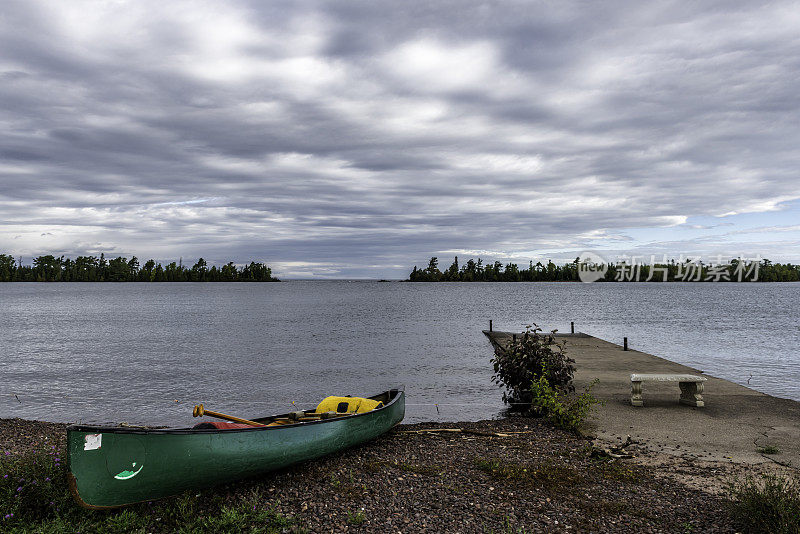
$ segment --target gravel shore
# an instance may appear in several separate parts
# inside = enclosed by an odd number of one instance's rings
[[[590,441],[551,427],[536,419],[514,417],[498,420],[463,423],[400,425],[390,433],[362,446],[251,480],[203,491],[203,498],[213,495],[234,502],[257,493],[265,504],[296,520],[296,524],[310,532],[626,532],[734,532],[722,497],[683,485],[657,468],[628,461],[592,458]],[[12,419],[0,421],[0,448],[13,454],[64,442],[65,425]],[[463,432],[440,432],[446,428],[459,428]],[[419,432],[430,428],[439,432]]]
[[[66,439],[66,429],[68,425],[61,423],[53,423],[27,420],[15,418],[13,419],[0,419],[0,451],[13,454],[22,454],[36,450],[48,449],[54,445],[63,447]]]

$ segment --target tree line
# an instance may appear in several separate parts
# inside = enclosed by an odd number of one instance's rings
[[[107,260],[102,252],[99,257],[93,256],[79,256],[74,260],[60,256],[46,255],[35,257],[30,265],[23,264],[21,259],[17,260],[10,255],[0,253],[0,282],[267,282],[280,281],[272,276],[271,268],[262,263],[252,262],[240,267],[231,262],[220,267],[214,266],[209,267],[205,259],[201,258],[191,267],[184,266],[182,261],[169,263],[165,267],[151,259],[141,266],[138,260],[135,256],[130,259],[119,257]]]
[[[642,281],[663,282],[732,281],[783,282],[800,281],[800,266],[788,263],[773,263],[769,260],[752,261],[734,259],[722,264],[708,264],[698,261],[670,261],[666,263],[643,264],[622,262],[593,265],[592,268],[602,273],[597,281],[614,282]],[[470,259],[461,266],[457,256],[448,268],[440,271],[437,257],[432,257],[427,267],[420,269],[415,265],[407,280],[413,282],[492,282],[581,281],[580,271],[584,266],[577,257],[574,262],[558,265],[549,260],[546,264],[529,262],[529,267],[520,269],[516,263],[504,264],[498,261],[484,265],[480,257],[477,261]]]

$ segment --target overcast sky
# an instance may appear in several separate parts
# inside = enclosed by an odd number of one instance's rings
[[[41,253],[125,255],[164,260],[265,261],[283,277],[403,277],[435,255],[448,265],[454,255],[505,261],[568,260],[589,249],[604,255],[762,256],[777,261],[800,261],[800,15],[796,2],[434,2],[426,1],[302,2],[37,2],[25,0],[0,5],[0,251],[27,259]]]

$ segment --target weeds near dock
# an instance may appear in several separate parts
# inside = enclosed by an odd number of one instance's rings
[[[772,455],[781,453],[780,449],[772,445],[768,445],[761,447],[756,451],[762,454]]]
[[[531,383],[532,406],[542,414],[555,426],[563,429],[577,432],[581,428],[594,406],[603,403],[591,395],[591,389],[597,383],[597,379],[581,394],[577,396],[570,396],[562,394],[550,384],[544,372],[540,377]]]
[[[759,479],[749,476],[742,481],[736,481],[730,484],[728,489],[730,500],[730,508],[732,517],[743,526],[745,531],[756,533],[787,534],[800,534],[800,484],[797,480],[769,474],[765,474]]]

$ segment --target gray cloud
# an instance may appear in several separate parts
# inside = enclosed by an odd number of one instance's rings
[[[305,273],[346,276],[403,276],[411,265],[447,251],[485,251],[487,256],[524,258],[629,242],[629,249],[677,253],[696,245],[697,236],[677,237],[682,229],[709,229],[729,223],[688,224],[686,219],[786,209],[800,196],[796,183],[799,96],[793,83],[800,69],[797,18],[791,2],[695,4],[565,3],[553,8],[522,2],[488,3],[358,2],[274,4],[162,3],[99,4],[7,2],[0,28],[0,249],[16,254],[113,252],[166,259],[177,257],[269,261],[281,274]],[[730,237],[746,229],[730,227],[703,239],[708,250],[738,246]],[[773,257],[800,258],[800,245],[790,237],[768,246]],[[633,229],[653,229],[653,238],[631,237]]]

